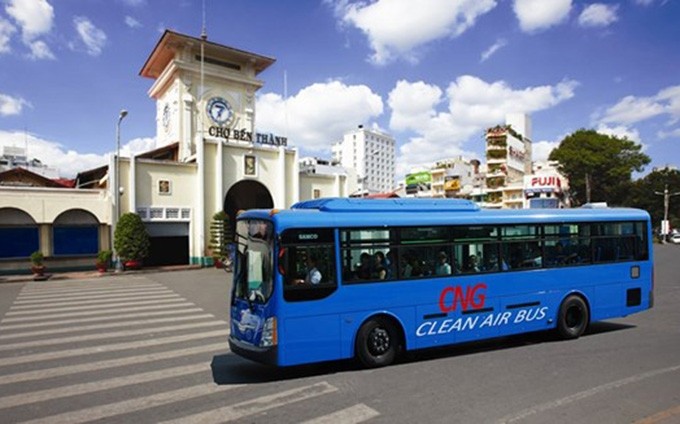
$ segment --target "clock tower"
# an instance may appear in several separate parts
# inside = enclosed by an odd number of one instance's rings
[[[194,161],[198,152],[199,140],[205,139],[210,130],[224,134],[238,133],[254,134],[255,102],[255,92],[264,85],[257,76],[274,63],[274,59],[193,37],[166,30],[140,71],[140,75],[156,80],[147,93],[157,102],[157,147],[179,142],[178,160],[183,161]]]

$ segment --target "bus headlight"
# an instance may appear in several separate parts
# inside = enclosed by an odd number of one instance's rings
[[[277,345],[277,322],[275,317],[269,317],[265,322],[263,328],[262,337],[260,343],[260,347],[271,347]]]

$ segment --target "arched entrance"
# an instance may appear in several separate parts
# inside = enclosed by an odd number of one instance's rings
[[[257,181],[251,180],[242,180],[233,185],[228,191],[225,197],[224,204],[224,211],[229,216],[231,228],[235,229],[235,220],[237,212],[241,210],[254,209],[270,209],[274,207],[273,200],[269,191],[264,185]]]

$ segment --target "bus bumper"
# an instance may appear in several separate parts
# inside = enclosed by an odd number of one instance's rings
[[[230,350],[240,356],[261,363],[271,365],[278,365],[278,349],[276,346],[272,347],[262,348],[240,341],[230,336],[229,341]]]

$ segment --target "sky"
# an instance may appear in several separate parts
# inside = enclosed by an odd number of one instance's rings
[[[457,156],[484,160],[484,129],[504,122],[507,113],[528,113],[532,119],[533,160],[544,160],[564,137],[583,127],[635,140],[653,160],[644,173],[655,167],[680,166],[680,0],[577,1],[573,0],[141,0],[0,0],[0,146],[28,147],[28,153],[68,177],[104,164],[116,146],[116,126],[121,108],[130,112],[121,124],[122,155],[155,148],[156,106],[147,93],[153,82],[138,73],[166,28],[197,37],[201,34],[204,3],[208,40],[277,59],[273,65],[258,76],[265,83],[258,93],[256,105],[256,132],[288,135],[289,145],[300,149],[300,155],[330,159],[331,145],[361,124],[391,134],[397,142],[397,177],[441,159]]]

